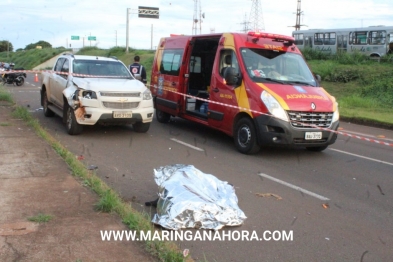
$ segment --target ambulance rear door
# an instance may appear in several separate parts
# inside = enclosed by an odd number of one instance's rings
[[[165,40],[160,62],[159,69],[153,77],[157,79],[156,108],[162,111],[175,116],[179,115],[184,104],[184,73],[185,69],[182,65],[187,64],[183,61],[185,58],[185,49],[190,38],[182,37],[170,37]]]

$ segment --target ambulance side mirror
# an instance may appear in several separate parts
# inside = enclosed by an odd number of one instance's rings
[[[240,85],[242,80],[241,74],[234,68],[233,67],[229,67],[224,70],[224,78],[226,82],[227,85],[234,86],[236,87]]]
[[[320,86],[321,80],[321,76],[317,74],[314,74],[314,76],[317,81],[317,86]]]

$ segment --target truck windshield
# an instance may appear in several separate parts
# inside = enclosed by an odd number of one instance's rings
[[[111,61],[89,60],[73,60],[73,72],[76,77],[92,77],[115,78],[132,78],[129,71],[123,64],[116,61]]]
[[[272,82],[284,84],[297,84],[302,85],[317,86],[315,79],[306,63],[301,55],[293,53],[274,50],[251,48],[242,48],[241,53],[244,64],[247,69],[247,73],[254,82]]]

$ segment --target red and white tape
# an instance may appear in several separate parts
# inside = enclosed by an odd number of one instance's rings
[[[386,142],[359,136],[346,133],[339,131],[332,130],[327,128],[323,128],[315,125],[307,124],[294,121],[291,122],[297,123],[321,130],[330,132],[362,140],[374,143],[393,147],[393,144],[391,143]],[[199,100],[206,102],[229,107],[232,108],[238,109],[242,111],[248,111],[250,112],[268,116],[273,117],[275,117],[269,114],[247,108],[244,108],[219,102],[213,101],[206,99],[194,96],[188,94],[184,94],[179,92],[164,88],[163,89],[164,91],[168,91],[183,96]],[[150,87],[156,88],[158,87],[151,86]]]
[[[271,117],[275,116],[258,111],[247,108],[244,108],[236,106],[210,100],[194,96],[188,94],[184,94],[179,92],[164,88],[163,89],[164,91],[168,91],[183,96],[199,100],[206,102],[229,107],[232,108],[238,109],[242,111],[247,111],[258,114],[262,115],[266,115]],[[66,75],[70,75],[82,77],[93,77],[106,78],[104,77],[117,78],[121,76],[103,76],[80,74],[64,72],[60,72],[51,70],[10,70],[8,71],[1,71],[1,74],[16,73],[36,73],[36,74],[44,72],[51,73],[61,74]],[[335,133],[341,135],[366,141],[374,143],[393,147],[393,143],[390,143],[356,135],[354,135],[342,132],[320,127],[315,125],[300,123],[300,124],[309,126],[310,127],[326,131]],[[158,87],[150,86],[150,88],[156,88]],[[297,121],[291,121],[296,122]]]
[[[0,71],[0,75],[4,74],[19,73],[31,73],[40,74],[44,72],[47,73],[52,73],[64,75],[71,75],[79,77],[87,77],[106,78],[122,78],[120,77],[127,78],[124,76],[120,76],[98,75],[100,76],[96,75],[81,74],[65,72],[49,70],[9,70],[5,71]]]

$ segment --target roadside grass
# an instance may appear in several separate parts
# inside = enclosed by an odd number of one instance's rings
[[[0,61],[11,63],[15,63],[15,68],[31,69],[35,66],[40,64],[57,55],[68,50],[64,48],[44,48],[42,49],[37,49],[25,50],[14,52],[0,52]]]
[[[13,99],[11,94],[8,92],[7,91],[4,87],[0,85],[0,101],[4,101],[9,103],[13,103]]]
[[[12,113],[13,117],[26,121],[28,125],[32,127],[36,133],[52,146],[56,153],[60,155],[70,168],[73,175],[79,178],[82,185],[87,186],[99,196],[99,200],[95,205],[95,210],[99,212],[114,213],[118,214],[121,219],[128,228],[137,232],[144,231],[146,235],[149,231],[152,237],[160,229],[156,229],[149,216],[145,213],[141,213],[132,208],[130,204],[123,201],[119,195],[96,175],[94,170],[88,170],[83,163],[76,158],[75,155],[70,152],[56,140],[39,124],[38,120],[33,118],[29,112],[23,107],[16,106]],[[182,252],[174,242],[154,240],[150,241],[145,240],[145,249],[151,254],[155,256],[161,261],[171,261],[176,262],[193,261],[191,257],[184,258]],[[45,220],[50,219],[47,215],[41,214],[35,217],[27,218],[31,221],[40,222],[45,222]],[[0,99],[5,91],[0,88]]]
[[[53,216],[47,214],[43,214],[41,213],[35,216],[29,217],[28,216],[28,220],[34,222],[40,223],[44,223],[48,222],[53,219]]]
[[[387,59],[383,62],[379,62],[363,58],[363,61],[356,53],[351,63],[351,55],[345,54],[343,59],[338,58],[329,60],[312,60],[308,61],[313,73],[320,75],[322,79],[321,86],[337,99],[339,105],[340,119],[367,125],[371,125],[386,128],[393,129],[393,76],[391,72],[393,68],[393,64],[391,60]]]

